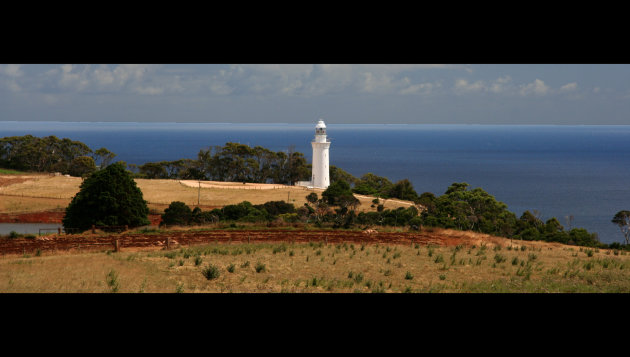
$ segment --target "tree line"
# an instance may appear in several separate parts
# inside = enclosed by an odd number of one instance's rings
[[[221,181],[290,184],[309,179],[311,171],[303,154],[292,150],[275,152],[260,146],[251,147],[244,144],[229,142],[222,146],[217,145],[209,148],[200,150],[196,159],[183,159],[172,161],[149,162],[132,168],[136,172],[135,176],[140,178],[155,179],[187,179]]]
[[[151,179],[181,179],[282,184],[292,185],[299,181],[310,181],[312,164],[308,164],[303,153],[291,150],[275,152],[260,146],[251,147],[244,144],[229,142],[222,146],[214,146],[210,148],[200,150],[196,159],[182,159],[171,161],[150,162],[140,165],[130,165],[130,169],[134,172],[135,177]],[[331,183],[342,181],[350,185],[353,193],[375,196],[385,198],[395,198],[414,201],[419,197],[409,180],[405,179],[392,183],[389,179],[369,173],[359,178],[331,164],[329,173]]]
[[[183,225],[223,222],[253,222],[271,224],[275,222],[295,223],[299,222],[313,224],[318,227],[328,226],[334,228],[366,228],[373,226],[407,227],[413,230],[431,229],[430,227],[471,231],[521,240],[531,241],[535,240],[583,246],[605,248],[609,246],[600,242],[596,233],[591,233],[582,228],[565,229],[555,217],[544,221],[538,216],[526,210],[520,217],[509,211],[504,203],[500,202],[481,188],[469,189],[468,183],[453,183],[444,194],[437,197],[433,193],[425,192],[418,199],[422,206],[401,207],[394,209],[385,209],[382,201],[377,198],[372,201],[372,210],[356,213],[360,202],[353,195],[350,185],[344,181],[336,181],[319,196],[313,192],[306,196],[307,203],[297,209],[293,204],[282,201],[274,201],[259,205],[254,205],[246,201],[205,212],[197,207],[192,210],[182,202],[173,202],[162,216],[163,223]]]
[[[75,176],[86,176],[100,168],[109,165],[116,155],[105,148],[101,148],[94,151],[84,143],[66,138],[60,139],[55,136],[49,136],[40,138],[30,135],[6,137],[0,139],[0,167],[21,171],[44,172],[58,172]]]
[[[251,147],[244,144],[229,142],[222,146],[218,145],[199,150],[196,160],[188,158],[170,161],[148,162],[141,165],[130,164],[125,167],[133,173],[134,178],[161,179],[184,179],[241,182],[283,184],[291,185],[297,182],[310,180],[312,164],[308,164],[303,153],[294,151],[291,147],[286,151],[273,151],[260,146]],[[60,139],[55,136],[39,137],[26,135],[22,136],[5,137],[0,140],[0,167],[22,171],[45,172],[55,172],[84,177],[111,164],[116,155],[104,147],[94,151],[84,143],[66,138]],[[415,201],[419,198],[408,179],[403,179],[394,184],[386,178],[369,173],[358,178],[338,167],[330,165],[330,182],[343,181],[349,183],[354,193],[385,198],[396,198]]]

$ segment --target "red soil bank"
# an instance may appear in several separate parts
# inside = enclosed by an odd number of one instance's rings
[[[17,213],[13,214],[5,213],[0,213],[0,223],[61,223],[66,212],[52,211],[46,212]],[[158,225],[161,221],[161,215],[157,214],[149,214],[148,217],[152,225]]]
[[[358,231],[322,231],[300,230],[268,230],[221,230],[199,231],[172,231],[151,234],[131,233],[109,234],[91,234],[87,232],[83,234],[69,235],[54,235],[31,238],[6,238],[0,239],[0,254],[32,254],[38,250],[44,251],[63,250],[110,250],[114,248],[114,243],[117,239],[121,249],[137,250],[138,249],[165,248],[168,238],[171,249],[180,246],[219,243],[261,243],[268,242],[305,243],[309,242],[331,244],[349,243],[358,244],[412,244],[450,246],[459,245],[468,246],[484,244],[493,245],[497,244],[502,245],[508,241],[504,238],[494,237],[486,235],[471,235],[470,233],[445,230],[425,231],[414,233],[392,233],[388,232],[368,234]]]
[[[66,212],[33,212],[31,213],[17,213],[13,214],[5,213],[0,213],[0,223],[60,223],[64,216]]]

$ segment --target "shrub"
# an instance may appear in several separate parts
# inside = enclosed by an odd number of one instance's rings
[[[226,268],[228,272],[233,273],[234,273],[235,269],[235,265],[233,264],[231,264]]]
[[[114,269],[110,270],[106,277],[106,282],[107,284],[110,288],[113,293],[115,293],[119,291],[120,285],[118,279],[118,274]]]
[[[202,270],[202,273],[204,277],[208,280],[217,279],[220,275],[219,268],[213,265],[209,265],[208,267]]]
[[[164,214],[162,214],[162,223],[166,225],[189,225],[192,215],[192,211],[184,202],[178,201],[172,201],[169,207],[165,209]]]
[[[412,280],[413,278],[413,276],[408,270],[405,275],[405,279],[408,280]]]
[[[499,254],[495,254],[494,258],[496,262],[497,263],[501,263],[505,261],[506,259],[505,257]]]
[[[262,263],[258,262],[255,267],[255,271],[258,273],[265,272],[266,270],[266,265]]]

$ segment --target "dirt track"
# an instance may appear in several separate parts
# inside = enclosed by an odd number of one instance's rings
[[[308,242],[368,244],[399,244],[444,245],[448,246],[461,245],[468,246],[486,244],[504,244],[505,238],[501,238],[459,231],[441,230],[427,231],[415,233],[394,233],[386,232],[369,234],[359,231],[333,231],[287,230],[270,229],[266,230],[222,230],[200,231],[174,231],[155,234],[122,233],[118,234],[102,234],[53,235],[44,237],[30,238],[0,239],[0,254],[34,254],[38,249],[42,251],[87,250],[106,250],[114,248],[114,241],[118,240],[122,250],[130,250],[164,248],[169,237],[170,248],[176,248],[181,246],[216,243],[260,243],[265,242],[308,243]]]

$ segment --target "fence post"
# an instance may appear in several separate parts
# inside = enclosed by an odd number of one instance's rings
[[[125,231],[129,230],[128,229],[128,225],[123,226],[125,227]]]
[[[115,240],[114,241],[114,252],[119,252],[120,250],[119,244],[119,240],[117,239]]]
[[[58,228],[58,234],[61,235],[61,228]]]
[[[92,225],[92,229],[91,227],[92,231],[92,234],[95,234],[95,225]]]
[[[170,237],[167,237],[166,240],[166,248],[167,250],[170,249]]]

